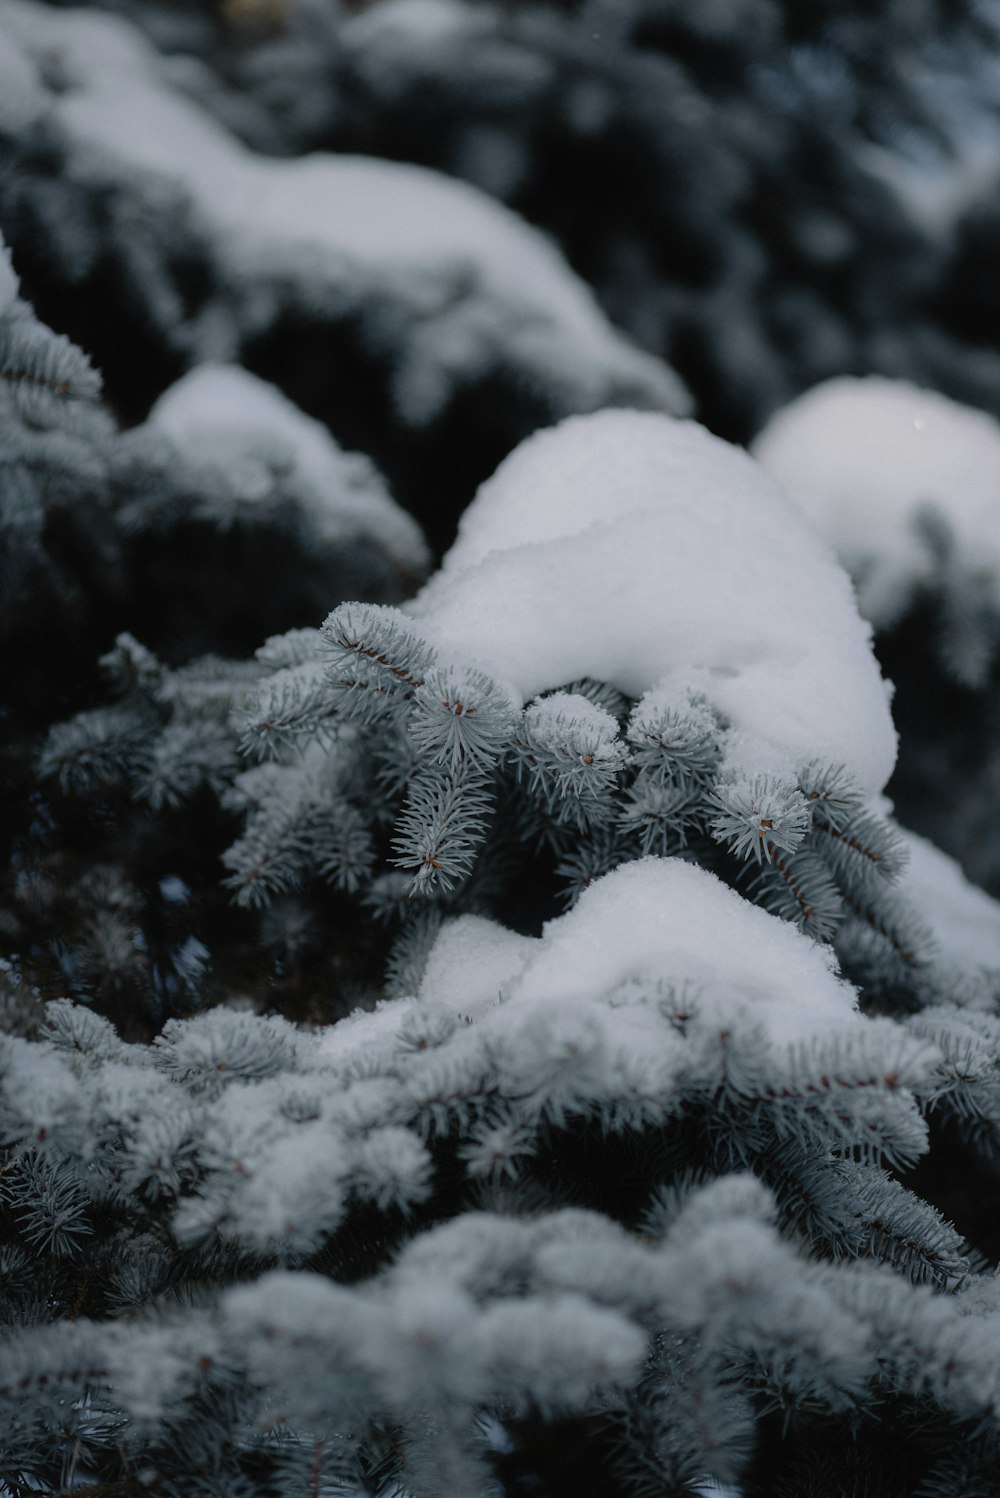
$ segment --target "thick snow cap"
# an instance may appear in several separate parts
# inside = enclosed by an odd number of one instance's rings
[[[741,1017],[761,1025],[773,1040],[791,1043],[850,1024],[857,1011],[855,989],[835,975],[833,954],[783,921],[744,900],[713,874],[681,860],[650,857],[623,865],[591,884],[570,912],[548,923],[521,975],[511,982],[509,1005],[572,1002],[609,996],[630,982],[645,983],[661,978],[690,989],[704,1021],[726,1023]]]
[[[609,682],[636,698],[659,684],[694,687],[716,705],[733,726],[733,752],[755,769],[794,769],[813,759],[846,764],[869,792],[880,790],[894,767],[895,741],[887,695],[848,581],[829,547],[770,477],[746,454],[693,423],[637,411],[608,411],[570,419],[525,441],[481,488],[462,520],[455,544],[412,608],[443,649],[473,658],[523,699],[586,675]]]
[[[650,857],[625,864],[593,882],[571,911],[547,923],[540,938],[520,936],[487,919],[464,916],[444,926],[430,955],[418,999],[475,1019],[500,1007],[512,1016],[523,1007],[565,1010],[611,1001],[619,1027],[644,1023],[633,1007],[666,982],[678,1003],[690,1001],[704,1024],[725,1026],[741,1020],[759,1027],[775,1042],[793,1044],[858,1022],[855,990],[836,975],[832,951],[802,935],[787,923],[749,903],[712,874],[683,860]]]
[[[922,509],[931,506],[946,522],[963,559],[1000,580],[1000,426],[993,417],[907,383],[872,377],[863,379],[838,378],[819,385],[778,413],[756,439],[752,452],[834,544],[848,567],[858,575],[862,608],[877,625],[890,624],[909,600],[912,590],[931,572],[934,560],[915,523]]]

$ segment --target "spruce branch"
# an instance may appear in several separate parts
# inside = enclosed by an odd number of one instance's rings
[[[719,809],[709,825],[712,836],[727,846],[738,858],[770,863],[777,849],[792,854],[800,846],[810,827],[810,810],[806,799],[793,783],[769,775],[719,782],[710,800]]]
[[[328,678],[343,701],[345,709],[358,722],[370,722],[408,702],[423,680],[434,659],[433,648],[414,633],[408,620],[396,609],[351,603],[342,605],[328,616],[321,629]]]
[[[452,666],[432,668],[415,691],[407,722],[407,731],[419,756],[424,760],[453,769],[465,760],[484,768],[493,764],[505,749],[514,719],[514,711],[507,697],[491,679],[482,672]]]
[[[519,719],[510,755],[518,783],[525,787],[530,797],[542,806],[553,822],[582,830],[612,821],[616,812],[614,794],[629,758],[627,747],[619,741],[619,726],[612,716],[583,697],[560,692],[531,703]]]
[[[825,857],[842,885],[867,881],[873,874],[890,881],[896,879],[906,865],[906,853],[902,841],[883,820],[865,815],[856,815],[839,826],[813,811],[813,825],[822,843]]]
[[[808,934],[822,940],[828,940],[835,932],[843,916],[844,906],[842,898],[823,860],[808,846],[800,846],[797,852],[787,855],[772,848],[770,861],[759,868],[750,887],[752,894],[770,911],[798,926]]]
[[[37,321],[25,304],[21,303],[5,316],[0,315],[0,378],[12,389],[20,388],[30,395],[38,394],[53,397],[60,401],[75,399],[94,401],[100,396],[101,380],[85,355],[63,335],[54,333]]]
[[[690,694],[679,700],[671,693],[659,689],[648,693],[635,704],[628,723],[626,734],[641,776],[652,782],[673,785],[702,793],[709,789],[715,778],[724,737],[724,728],[719,714],[704,700]]]
[[[69,794],[84,794],[96,787],[112,785],[125,781],[143,765],[146,746],[152,729],[159,726],[159,719],[152,716],[147,708],[125,704],[115,707],[90,710],[65,723],[57,725],[51,729],[39,758],[39,772],[42,776],[56,778],[63,792]]]
[[[814,760],[800,771],[798,782],[799,789],[813,805],[814,821],[819,818],[828,827],[841,833],[864,812],[864,802],[854,777],[844,766],[831,766]]]
[[[412,778],[392,843],[395,852],[393,865],[412,872],[410,890],[414,895],[439,889],[449,893],[470,876],[479,850],[485,838],[495,802],[488,778],[465,758],[449,773],[429,767]]]
[[[334,731],[330,719],[334,703],[323,662],[310,660],[278,670],[263,679],[253,691],[241,715],[240,750],[244,755],[262,759],[278,759],[307,740],[321,740]]]

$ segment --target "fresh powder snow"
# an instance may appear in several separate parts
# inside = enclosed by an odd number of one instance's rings
[[[793,771],[814,758],[845,764],[868,792],[878,792],[892,773],[896,743],[887,696],[849,581],[828,545],[757,463],[696,424],[638,411],[608,411],[571,419],[527,439],[481,488],[461,520],[458,539],[411,609],[424,631],[445,650],[490,671],[521,701],[589,675],[636,697],[661,684],[699,692],[720,710],[733,726],[728,750],[738,769]]]
[[[364,1053],[371,1069],[417,1012],[439,1011],[471,1023],[469,1042],[481,1031],[510,1046],[510,1065],[530,1068],[532,1055],[585,1046],[605,1086],[623,1067],[659,1078],[655,1085],[666,1087],[689,1047],[665,1014],[677,1010],[702,1036],[749,1028],[788,1052],[812,1041],[860,1035],[874,1024],[858,1013],[855,989],[838,976],[833,952],[740,896],[714,875],[684,860],[647,857],[621,866],[590,884],[571,911],[545,924],[541,937],[525,937],[483,917],[462,916],[445,923],[432,949],[417,997],[386,1001],[373,1013],[358,1013],[323,1032],[318,1053],[345,1064]]]
[[[998,593],[1000,572],[1000,425],[993,417],[907,383],[870,376],[864,379],[840,378],[818,385],[776,415],[754,441],[752,452],[833,543],[858,582],[862,610],[877,626],[889,626],[908,604],[914,588],[934,573],[935,560],[916,523],[922,511],[932,508],[945,523],[962,561]]]
[[[485,917],[465,913],[444,923],[429,956],[417,995],[422,1002],[441,1004],[466,1017],[471,1017],[500,1002],[507,996],[512,981],[520,975],[538,947],[538,939],[516,933]]]
[[[521,974],[510,983],[508,1006],[578,1003],[612,996],[631,985],[653,989],[663,981],[688,998],[702,1024],[724,1026],[741,1019],[761,1026],[773,1041],[793,1043],[851,1024],[857,1018],[855,989],[837,976],[832,951],[806,937],[786,922],[749,903],[711,873],[681,859],[649,857],[620,866],[587,887],[572,910],[546,924]]]
[[[195,103],[172,88],[154,51],[131,29],[112,17],[88,11],[54,11],[31,0],[0,0],[0,79],[16,74],[23,81],[6,105],[22,125],[44,119],[70,152],[74,172],[96,184],[127,188],[134,209],[186,217],[213,257],[227,295],[226,316],[203,318],[194,351],[199,358],[234,356],[233,322],[257,332],[297,298],[316,311],[342,316],[377,304],[382,329],[409,325],[402,354],[397,350],[394,391],[403,416],[417,423],[433,418],[459,379],[510,364],[527,384],[553,395],[555,409],[589,408],[613,400],[683,412],[691,404],[679,379],[662,361],[636,350],[608,323],[592,295],[545,236],[477,189],[420,167],[366,157],[317,154],[293,160],[266,158],[247,149]],[[52,57],[58,57],[59,88],[47,89]]]

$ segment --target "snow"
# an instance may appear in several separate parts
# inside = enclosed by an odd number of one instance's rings
[[[520,701],[589,674],[637,697],[660,684],[701,693],[731,721],[733,750],[753,771],[795,769],[815,757],[846,764],[867,791],[879,791],[894,767],[895,739],[886,695],[850,585],[827,544],[754,460],[696,425],[652,413],[608,411],[567,421],[524,442],[481,488],[461,520],[457,541],[411,608],[425,633],[445,650],[490,672]]]
[[[43,78],[46,57],[58,52],[63,87],[48,100],[49,116],[64,137],[76,170],[95,182],[127,187],[131,201],[189,216],[214,253],[222,280],[245,295],[241,315],[251,324],[271,321],[281,300],[307,299],[311,308],[341,315],[372,302],[381,303],[382,327],[393,329],[392,309],[411,321],[411,344],[397,371],[396,395],[409,419],[420,422],[433,416],[458,376],[508,362],[565,410],[621,399],[681,411],[690,403],[675,374],[659,361],[632,348],[607,322],[590,293],[544,236],[478,190],[423,168],[370,158],[319,154],[291,161],[261,157],[246,149],[195,104],[172,91],[153,52],[136,32],[114,18],[83,10],[56,13],[29,0],[0,0],[0,26],[23,52],[22,72]],[[209,319],[202,333],[209,344],[223,336],[218,319]]]
[[[930,928],[936,940],[938,960],[962,972],[992,971],[1000,974],[1000,904],[967,879],[957,863],[927,840],[900,828],[908,855],[907,864],[897,883],[900,896],[915,909]]]
[[[335,1057],[341,1063],[354,1058],[377,1056],[381,1052],[394,1050],[397,1033],[405,1020],[417,1007],[416,1001],[411,998],[380,1002],[372,1011],[357,1009],[322,1031],[317,1050],[318,1055]]]
[[[683,859],[650,857],[625,864],[593,882],[570,911],[546,924],[540,937],[526,937],[484,917],[464,915],[445,922],[432,948],[417,997],[385,1001],[371,1014],[359,1011],[322,1032],[316,1056],[342,1067],[362,1058],[371,1077],[395,1053],[402,1030],[420,1015],[455,1016],[487,1031],[523,1084],[513,1089],[526,1098],[537,1084],[550,1093],[560,1082],[551,1072],[552,1058],[566,1045],[579,1059],[588,1052],[594,1091],[637,1088],[641,1071],[654,1096],[669,1086],[687,1048],[682,1036],[665,1023],[660,1008],[665,1001],[694,1015],[692,1023],[703,1033],[743,1027],[758,1029],[773,1043],[787,1049],[811,1040],[872,1029],[858,1012],[854,988],[838,976],[832,950],[746,900],[711,873]]]
[[[833,954],[789,925],[746,901],[712,874],[683,860],[651,857],[622,865],[592,884],[568,913],[548,923],[522,974],[511,983],[507,1010],[524,1005],[581,1004],[613,994],[627,984],[666,980],[676,989],[691,988],[701,1022],[727,1025],[741,1018],[761,1026],[772,1040],[790,1044],[849,1025],[857,1019],[854,988],[835,975]]]
[[[329,544],[374,535],[391,558],[417,572],[429,564],[429,555],[417,523],[392,500],[385,483],[368,458],[342,451],[323,424],[307,416],[274,387],[238,367],[207,364],[193,370],[168,389],[152,408],[148,425],[169,437],[195,467],[225,470],[228,477],[246,480],[236,485],[244,500],[268,499],[274,480],[259,460],[262,456],[284,462],[286,484],[291,480],[304,502],[317,539]]]
[[[418,994],[420,1001],[439,1004],[465,1017],[471,1017],[500,1002],[514,979],[521,973],[537,946],[539,940],[515,933],[486,918],[473,915],[462,915],[444,923],[430,954]]]
[[[871,377],[863,379],[838,378],[817,386],[775,416],[753,443],[753,454],[832,541],[851,571],[857,574],[863,612],[878,625],[888,625],[906,607],[913,589],[932,574],[935,561],[914,523],[922,508],[931,505],[946,518],[961,557],[985,577],[991,573],[1000,604],[1000,494],[996,483],[1000,465],[1000,425],[990,416],[906,383]]]
[[[618,738],[619,724],[609,712],[578,693],[557,692],[533,704],[527,709],[525,727],[532,741],[556,750],[566,742],[567,725],[571,725],[577,734],[594,745],[596,758],[620,759],[622,750],[612,742]]]
[[[0,316],[11,307],[18,297],[19,283],[18,278],[14,270],[9,251],[4,244],[2,236],[0,234]]]

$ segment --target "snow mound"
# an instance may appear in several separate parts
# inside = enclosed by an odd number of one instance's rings
[[[396,397],[403,415],[415,423],[432,419],[459,380],[484,376],[500,365],[551,399],[555,410],[585,409],[614,401],[684,411],[690,402],[678,378],[662,362],[631,347],[608,323],[590,292],[544,236],[478,190],[425,169],[371,158],[317,154],[297,160],[267,159],[248,150],[195,104],[171,88],[155,52],[125,22],[88,10],[54,11],[31,0],[0,0],[0,23],[7,66],[31,80],[51,130],[61,137],[75,174],[103,188],[127,190],[132,210],[187,221],[212,258],[226,293],[224,316],[206,316],[192,334],[198,358],[234,357],[232,320],[246,332],[261,332],[285,306],[307,306],[314,313],[342,316],[378,309],[371,335],[394,345]],[[59,80],[50,88],[54,56]]]
[[[547,923],[540,939],[518,937],[492,922],[478,919],[459,934],[446,926],[431,953],[421,991],[423,998],[466,1014],[466,996],[481,991],[481,973],[502,968],[507,997],[496,1017],[498,1023],[524,1006],[583,1006],[609,998],[628,1008],[638,995],[680,998],[709,1027],[743,1021],[762,1026],[772,1041],[793,1044],[858,1021],[854,988],[836,976],[832,953],[778,918],[747,902],[712,874],[683,860],[650,857],[623,865],[591,884],[571,911]]]
[[[487,918],[463,914],[445,923],[432,948],[421,982],[418,997],[421,1001],[441,1004],[464,1017],[471,1017],[500,1002],[505,996],[512,981],[520,974],[538,944],[537,939],[518,934]]]
[[[994,591],[1000,604],[1000,426],[991,416],[907,383],[871,377],[863,379],[840,378],[823,383],[777,414],[754,441],[752,453],[831,540],[857,580],[863,612],[878,626],[889,625],[906,608],[915,587],[931,576],[935,562],[917,524],[921,513],[931,506],[945,522],[960,559],[982,574],[992,573]]]
[[[846,764],[868,791],[879,791],[894,767],[895,740],[885,688],[870,648],[870,631],[857,612],[850,583],[826,543],[772,480],[748,455],[692,423],[636,411],[608,411],[567,421],[524,442],[481,488],[463,517],[455,544],[411,608],[428,634],[444,648],[489,670],[522,700],[588,675],[637,697],[660,683],[692,688],[713,703],[733,725],[732,746],[754,769],[794,769],[814,758]]]
[[[195,469],[205,473],[207,492],[218,493],[222,477],[226,487],[243,506],[270,502],[279,475],[283,492],[293,491],[317,544],[340,545],[360,538],[373,539],[398,565],[419,572],[429,564],[429,554],[417,523],[393,501],[383,479],[367,456],[342,451],[323,424],[307,416],[274,387],[236,366],[202,365],[170,387],[152,408],[146,427],[166,435]]]

